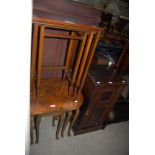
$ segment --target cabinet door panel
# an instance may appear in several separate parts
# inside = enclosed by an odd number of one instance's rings
[[[111,103],[114,97],[117,93],[119,87],[115,86],[116,87],[110,86],[104,88],[103,89],[100,93],[98,97],[98,101],[96,102],[98,102],[97,106],[103,106]]]
[[[101,102],[108,101],[112,98],[113,91],[106,91],[102,92],[102,94],[100,100]]]
[[[90,117],[87,122],[87,127],[96,126],[96,125],[100,125],[100,120],[103,116],[105,112],[105,108],[95,108],[92,112],[91,116]]]

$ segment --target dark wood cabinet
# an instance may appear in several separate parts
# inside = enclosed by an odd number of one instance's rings
[[[116,103],[118,98],[119,98],[121,93],[123,89],[126,85],[127,83],[120,76],[116,71],[106,68],[108,67],[98,66],[92,66],[87,77],[83,90],[84,98],[84,102],[82,108],[81,106],[81,111],[78,118],[75,123],[73,129],[73,131],[75,135],[93,131],[97,130],[102,128],[104,123],[105,123],[108,116],[108,115],[113,108]]]

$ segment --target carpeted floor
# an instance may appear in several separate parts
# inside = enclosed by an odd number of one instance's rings
[[[128,133],[129,127],[129,122],[116,123],[108,126],[103,130],[99,130],[94,132],[89,133],[76,136],[73,136],[73,132],[71,137],[68,137],[66,133],[65,134],[64,138],[61,138],[58,140],[55,139],[55,135],[56,127],[52,127],[52,123],[51,118],[47,117],[43,118],[40,125],[40,139],[39,144],[35,144],[30,147],[30,155],[128,155],[129,153],[129,137]]]

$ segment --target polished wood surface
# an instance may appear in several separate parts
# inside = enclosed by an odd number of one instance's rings
[[[95,27],[91,26],[87,26],[79,24],[65,23],[65,22],[48,19],[38,18],[34,17],[33,20],[34,25],[39,25],[39,27],[45,26],[44,38],[42,41],[40,38],[40,42],[44,42],[44,43],[43,47],[39,47],[39,49],[43,51],[42,60],[42,65],[45,66],[63,66],[64,64],[64,58],[66,55],[66,49],[71,46],[67,46],[68,42],[74,38],[73,42],[73,46],[71,54],[71,59],[69,63],[71,66],[68,68],[72,68],[76,52],[75,52],[78,47],[78,43],[79,44],[86,39],[85,36],[87,34],[86,38],[88,36],[90,32],[94,32],[95,33],[94,36],[94,38],[98,32],[99,34],[99,31],[103,31],[103,28]],[[62,76],[62,72],[60,71],[52,71],[54,72],[47,71],[43,70],[45,71],[42,71],[41,76],[46,77],[44,78],[55,77],[60,77]],[[59,38],[52,38],[46,37],[46,34],[55,36],[59,36]],[[71,31],[77,33],[74,35],[75,36],[71,38],[71,35],[69,35]],[[79,42],[74,40],[78,38],[80,38]],[[40,46],[42,45],[40,44],[39,44]],[[80,33],[80,37],[79,35]],[[52,49],[51,47],[52,45]]]
[[[69,62],[71,58],[71,54],[73,47],[74,44],[73,39],[70,39],[69,41],[69,45],[67,51],[66,59],[65,63],[65,67],[68,72],[69,69]],[[71,37],[74,37],[75,33],[73,32],[71,32]],[[63,74],[63,81],[65,78],[65,71]]]
[[[101,32],[99,32],[95,35],[92,45],[94,46],[91,46],[91,48],[89,58],[87,61],[88,61],[86,66],[85,67],[85,71],[82,78],[80,87],[79,88],[78,94],[80,91],[81,91],[84,85],[86,78],[87,75],[92,61],[95,51],[95,50],[97,46],[97,45]]]
[[[54,20],[50,19],[48,19],[37,17],[33,17],[33,23],[38,23],[44,25],[46,25],[46,27],[50,27],[62,29],[68,30],[79,31],[79,30],[82,31],[89,32],[93,31],[94,32],[103,31],[103,28],[94,26],[90,26],[79,24],[72,23],[61,21]]]
[[[98,26],[101,20],[101,17],[102,11],[74,2],[70,0],[59,0],[55,1],[51,0],[33,0],[33,17],[39,18],[50,19],[58,20],[62,22],[66,21],[68,24],[73,23],[72,25],[76,25],[79,27],[78,25],[88,25],[93,28],[94,26]],[[44,38],[43,59],[43,66],[63,66],[64,64],[64,59],[67,46],[68,42],[68,40],[67,39],[47,38],[48,37]],[[53,77],[59,77],[59,79],[62,75],[62,71],[52,71],[52,72],[43,70],[45,71],[42,71],[42,76],[46,78]],[[69,63],[71,67],[74,61],[74,53],[72,50],[71,56],[72,60]],[[68,35],[69,34],[65,32],[61,33],[59,31],[59,33],[64,35]],[[74,41],[73,46],[77,46],[77,42]],[[38,22],[39,25],[42,22]],[[76,32],[80,34],[82,32]],[[52,49],[51,47],[52,44]]]
[[[36,54],[36,80],[33,84],[36,91],[36,97],[31,99],[31,117],[34,117],[34,121],[36,132],[36,143],[40,142],[39,141],[39,127],[42,116],[58,116],[59,117],[56,133],[56,139],[59,139],[59,134],[61,130],[61,136],[63,136],[64,131],[74,111],[73,119],[70,123],[68,131],[68,135],[70,136],[70,133],[75,121],[77,118],[80,111],[79,109],[83,102],[83,97],[81,91],[83,87],[83,83],[85,82],[85,76],[87,75],[88,71],[99,37],[100,33],[103,29],[98,27],[94,27],[77,24],[68,23],[49,19],[38,18],[34,17],[33,19],[33,23],[36,27],[38,24],[38,41],[32,42],[34,47],[37,42],[37,48],[38,50]],[[44,65],[44,60],[43,58],[46,51],[46,45],[45,40],[47,37],[67,40],[68,42],[67,48],[64,48],[65,52],[65,56],[63,53],[63,64],[59,65]],[[54,77],[50,77],[46,78],[42,75],[43,71],[54,72],[62,72],[61,77],[58,78]],[[55,55],[51,60],[51,61],[55,59]],[[78,92],[76,91],[78,86]],[[52,43],[51,46],[52,49]],[[72,64],[72,66],[69,65]],[[54,119],[53,122],[54,125]]]
[[[75,96],[74,98],[73,94],[68,95],[68,90],[69,84],[68,86],[68,81],[63,81],[62,83],[62,79],[47,79],[41,81],[41,86],[40,92],[38,97],[32,100],[31,101],[31,106],[30,110],[31,114],[31,144],[33,144],[33,136],[32,132],[33,128],[32,121],[32,116],[34,116],[34,121],[36,132],[36,139],[35,143],[38,143],[39,141],[39,128],[42,115],[43,116],[57,116],[59,117],[58,122],[58,124],[56,132],[56,139],[59,139],[59,133],[62,127],[61,135],[63,138],[64,132],[64,131],[72,115],[72,111],[75,111],[76,115],[74,116],[70,126],[69,125],[68,135],[70,136],[71,129],[78,115],[80,106],[81,106],[83,102],[83,97],[81,93],[78,98],[75,101]],[[65,114],[68,113],[68,115],[65,119]],[[54,122],[53,120],[53,124],[54,126]]]
[[[46,34],[45,37],[50,38],[56,38],[69,39],[82,40],[82,37],[78,37],[74,36],[76,37],[72,36],[63,35],[55,34]]]
[[[85,32],[84,37],[84,38],[80,45],[79,51],[77,56],[77,60],[74,67],[74,70],[71,83],[71,88],[75,82],[75,81],[77,74],[80,63],[80,61],[82,57],[82,55],[86,41],[87,34]]]
[[[68,95],[68,86],[69,88],[68,81],[61,82],[63,81],[60,79],[55,78],[51,79],[47,79],[41,80],[41,84],[42,86],[40,90],[40,94],[37,98],[37,99],[31,101],[31,105],[30,112],[34,115],[42,114],[51,113],[54,111],[60,110],[67,111],[74,110],[80,107],[83,102],[83,97],[81,93],[80,93],[79,97],[75,100],[75,98],[73,95],[73,94]]]
[[[34,85],[35,80],[36,68],[36,61],[37,51],[37,47],[38,33],[38,25],[33,25],[33,30],[32,41],[32,45],[31,60],[31,75],[30,90],[31,96],[33,96],[34,98],[35,92],[35,87],[34,89],[35,83]]]
[[[43,56],[44,38],[46,38],[46,32],[45,34],[46,29],[53,28],[57,31],[58,30],[62,30],[70,32],[71,30],[71,36],[68,36],[69,41],[67,55],[65,62],[65,70],[67,70],[63,72],[63,77],[61,78],[64,78],[64,73],[68,73],[66,75],[71,81],[69,91],[69,93],[74,90],[75,94],[78,87],[78,91],[77,96],[81,90],[82,90],[89,67],[91,63],[100,34],[100,31],[104,29],[97,27],[88,26],[77,24],[67,23],[65,22],[48,19],[38,18],[33,18],[33,21],[34,25],[40,25],[40,31],[38,59],[37,76],[37,94],[39,93],[40,89],[40,85],[42,68]],[[68,77],[69,73],[68,71],[69,67],[70,55],[72,48],[75,35],[72,33],[76,32],[78,36],[79,34],[82,39],[80,43],[79,51],[77,55],[74,59],[75,65],[71,67],[72,69],[72,75]],[[64,35],[56,34],[52,31],[50,35],[50,33],[47,34],[52,37],[52,36],[56,37],[57,36],[62,39],[64,39]],[[47,66],[44,66],[44,71],[46,67]],[[77,49],[73,49],[76,51],[77,51]],[[83,34],[81,33],[79,32],[83,32]],[[50,68],[48,65],[48,69]],[[76,55],[77,52],[74,54]]]
[[[63,21],[67,20],[75,23],[79,23],[85,25],[91,25],[91,26],[95,25],[97,26],[101,21],[101,17],[102,11],[100,10],[95,9],[70,0],[56,0],[58,1],[50,0],[33,0],[33,15],[37,17],[41,17],[46,18],[59,20]]]
[[[80,82],[84,69],[84,68],[87,58],[91,45],[93,39],[94,33],[95,32],[91,32],[88,39],[87,38],[87,42],[85,46],[85,50],[82,56],[81,64],[79,70],[76,83],[76,86],[79,86]]]
[[[43,54],[43,50],[44,36],[44,31],[45,27],[43,25],[40,29],[40,34],[39,43],[40,47],[39,45],[38,59],[37,74],[37,95],[38,93],[38,92],[40,88],[41,73],[42,58]]]

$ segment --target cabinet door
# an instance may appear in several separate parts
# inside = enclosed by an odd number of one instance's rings
[[[87,121],[86,126],[89,127],[101,125],[103,124],[108,114],[111,110],[116,102],[118,97],[119,97],[120,93],[121,93],[122,87],[116,86],[111,86],[109,87],[110,86],[106,87],[101,91],[100,92],[98,96],[97,101],[94,107],[89,113],[90,113],[89,118]]]
[[[116,101],[118,96],[120,95],[121,91],[121,89],[122,87],[118,85],[113,85],[111,86],[107,86],[100,91],[97,102],[97,105],[95,105],[99,107],[103,107],[112,106],[114,104],[115,104]]]
[[[106,108],[102,108],[96,107],[92,112],[90,116],[86,126],[89,127],[101,125],[100,118],[101,120],[101,116],[102,118],[105,112],[106,112]]]

